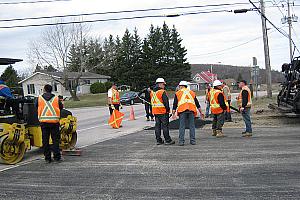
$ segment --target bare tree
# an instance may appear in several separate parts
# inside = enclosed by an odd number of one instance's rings
[[[89,28],[84,24],[81,23],[79,24],[63,25],[59,24],[49,27],[43,31],[39,39],[31,41],[29,45],[29,51],[28,55],[30,62],[36,65],[44,66],[47,65],[52,66],[59,71],[63,72],[63,76],[62,81],[52,77],[56,81],[63,85],[70,93],[74,102],[79,100],[76,93],[80,78],[84,70],[84,63],[83,59],[82,50],[81,51],[80,67],[78,70],[78,75],[74,78],[75,77],[70,78],[68,75],[68,56],[70,49],[72,45],[78,46],[82,46],[83,39],[88,37]],[[72,84],[68,83],[72,80]]]

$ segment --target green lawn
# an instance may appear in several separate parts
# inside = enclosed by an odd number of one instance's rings
[[[86,107],[101,106],[105,106],[107,103],[107,94],[105,93],[101,93],[103,94],[94,94],[84,95],[79,97],[80,101],[76,101],[70,100],[64,102],[65,107],[68,108]]]

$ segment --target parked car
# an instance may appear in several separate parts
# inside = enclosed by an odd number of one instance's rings
[[[120,99],[120,103],[123,105],[128,105],[128,104],[132,105],[136,103],[142,103],[142,101],[139,97],[138,99],[138,93],[136,92],[126,92]]]

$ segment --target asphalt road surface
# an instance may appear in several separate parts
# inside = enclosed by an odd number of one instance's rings
[[[129,120],[131,106],[123,106],[122,112],[125,114],[123,122],[123,127],[120,129],[112,129],[108,124],[109,112],[107,107],[93,107],[70,109],[75,117],[77,117],[78,123],[77,131],[78,135],[78,141],[76,146],[80,148],[95,144],[104,141],[121,136],[136,132],[142,130],[146,127],[154,126],[154,122],[146,122],[145,117],[144,104],[137,104],[133,106],[136,120],[132,121]],[[5,170],[29,163],[34,160],[42,158],[42,152],[38,149],[34,148],[26,153],[22,162],[14,166],[0,165],[0,172]],[[205,110],[205,100],[204,96],[199,96],[198,99],[201,105],[203,110]],[[266,95],[266,91],[262,91],[258,93],[260,97]],[[237,94],[233,94],[232,100],[236,98]],[[172,105],[172,100],[170,100],[170,104]]]
[[[177,145],[171,146],[156,146],[154,140],[153,131],[142,131],[102,142],[82,149],[84,155],[77,157],[65,157],[65,162],[46,164],[41,160],[37,160],[25,165],[0,172],[0,199],[14,200],[23,199],[43,199],[47,200],[60,199],[157,199],[235,199],[239,200],[244,199],[250,200],[255,199],[300,199],[300,147],[299,143],[300,137],[299,127],[283,127],[281,128],[256,128],[253,138],[241,138],[240,129],[228,129],[224,130],[229,137],[218,139],[210,136],[210,130],[197,129],[197,145],[193,146],[187,143],[182,147]],[[178,131],[172,131],[172,137],[177,141]]]

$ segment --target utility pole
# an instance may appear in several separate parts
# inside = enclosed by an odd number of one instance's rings
[[[290,53],[290,61],[294,60],[293,59],[293,51],[292,36],[292,19],[290,9],[290,2],[291,1],[287,0],[288,12],[288,18],[287,18],[289,29],[289,37]]]
[[[265,7],[264,0],[260,0],[261,8],[261,13],[262,27],[263,37],[264,49],[265,61],[266,73],[267,91],[267,97],[270,98],[272,97],[272,84],[271,71],[270,60],[269,49],[267,31],[266,22],[265,11]]]

